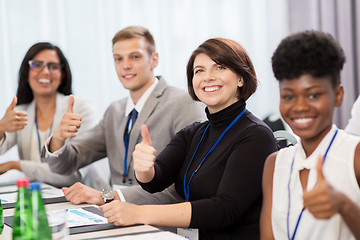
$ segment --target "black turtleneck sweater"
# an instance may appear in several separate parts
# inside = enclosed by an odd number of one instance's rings
[[[259,222],[262,200],[262,173],[265,160],[269,154],[277,150],[275,141],[272,131],[260,120],[247,110],[223,138],[215,149],[205,160],[190,182],[189,189],[189,200],[192,206],[192,213],[190,227],[200,229],[200,239],[259,239]],[[184,177],[186,170],[205,129],[209,125],[208,129],[189,168],[186,178],[186,186],[193,173],[215,142],[228,126],[242,111],[245,107],[245,102],[240,100],[232,105],[212,115],[206,110],[209,121],[201,123],[195,123],[179,131],[167,146],[157,157],[155,164],[155,178],[150,182],[145,184],[139,183],[148,192],[158,192],[175,183],[176,190],[180,196],[184,197]]]

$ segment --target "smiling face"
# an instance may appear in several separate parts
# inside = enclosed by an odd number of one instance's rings
[[[58,71],[50,71],[47,65],[40,71],[30,68],[29,73],[28,81],[33,93],[34,98],[45,96],[46,97],[50,97],[55,96],[58,88],[61,83],[62,75],[61,69]],[[55,50],[46,49],[41,51],[32,58],[33,61],[41,61],[47,63],[61,63],[60,59]]]
[[[142,38],[133,38],[131,39],[121,40],[115,43],[113,47],[113,54],[116,71],[119,79],[125,88],[129,90],[135,104],[142,95],[152,84],[154,82],[154,78],[153,69],[157,66],[158,62],[158,56],[156,52],[155,52],[150,56],[149,52],[148,52],[145,40]]]
[[[192,82],[195,94],[202,102],[206,104],[208,108],[210,113],[214,113],[219,111],[225,108],[238,101],[238,88],[243,86],[243,79],[231,70],[223,66],[218,64],[211,59],[208,55],[202,53],[197,55],[194,61],[193,68],[193,77]]]
[[[297,78],[289,80],[280,80],[280,112],[284,120],[291,128],[294,133],[300,137],[302,142],[307,141],[314,141],[318,144],[332,127],[332,121],[334,108],[340,106],[343,98],[343,88],[339,85],[335,90],[327,76],[317,78],[308,74],[304,74]]]

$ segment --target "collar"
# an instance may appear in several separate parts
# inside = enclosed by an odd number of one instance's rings
[[[229,106],[215,113],[211,114],[208,109],[208,107],[204,108],[208,119],[210,123],[213,127],[222,127],[227,126],[237,117],[239,113],[243,111],[246,106],[245,100],[241,99]]]
[[[125,116],[128,116],[132,110],[133,109],[135,108],[138,113],[140,113],[144,106],[146,102],[150,95],[158,84],[159,82],[159,81],[155,76],[154,82],[146,91],[141,97],[136,105],[133,102],[130,96],[128,96],[125,111]]]
[[[332,127],[329,132],[328,132],[314,151],[307,159],[305,153],[300,141],[297,147],[295,157],[294,167],[294,171],[299,171],[305,168],[306,169],[315,169],[316,171],[316,167],[319,156],[324,156],[325,153],[329,145],[331,140],[334,135],[337,128],[334,124]]]

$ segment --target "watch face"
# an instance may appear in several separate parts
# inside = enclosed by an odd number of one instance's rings
[[[105,190],[104,192],[104,196],[108,199],[113,199],[114,198],[114,194],[112,190]]]
[[[102,197],[105,203],[112,202],[110,201],[114,200],[114,192],[112,190],[108,190],[109,189],[105,190],[102,190]]]

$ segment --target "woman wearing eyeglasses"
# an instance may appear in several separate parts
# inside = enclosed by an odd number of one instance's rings
[[[67,60],[62,52],[58,47],[46,42],[41,42],[33,45],[26,54],[21,64],[19,72],[19,83],[16,95],[0,121],[0,154],[4,153],[15,145],[17,145],[20,159],[22,161],[10,161],[0,165],[0,175],[12,169],[16,169],[23,172],[31,180],[35,180],[45,182],[57,186],[69,186],[76,182],[81,180],[80,172],[76,172],[71,175],[61,175],[53,173],[49,168],[47,163],[40,157],[41,150],[45,141],[52,133],[54,127],[58,125],[67,109],[69,100],[68,95],[72,93],[72,80],[70,68]],[[76,103],[74,106],[74,111],[82,116],[81,128],[78,135],[95,125],[96,116],[93,105],[81,99],[76,99]]]

